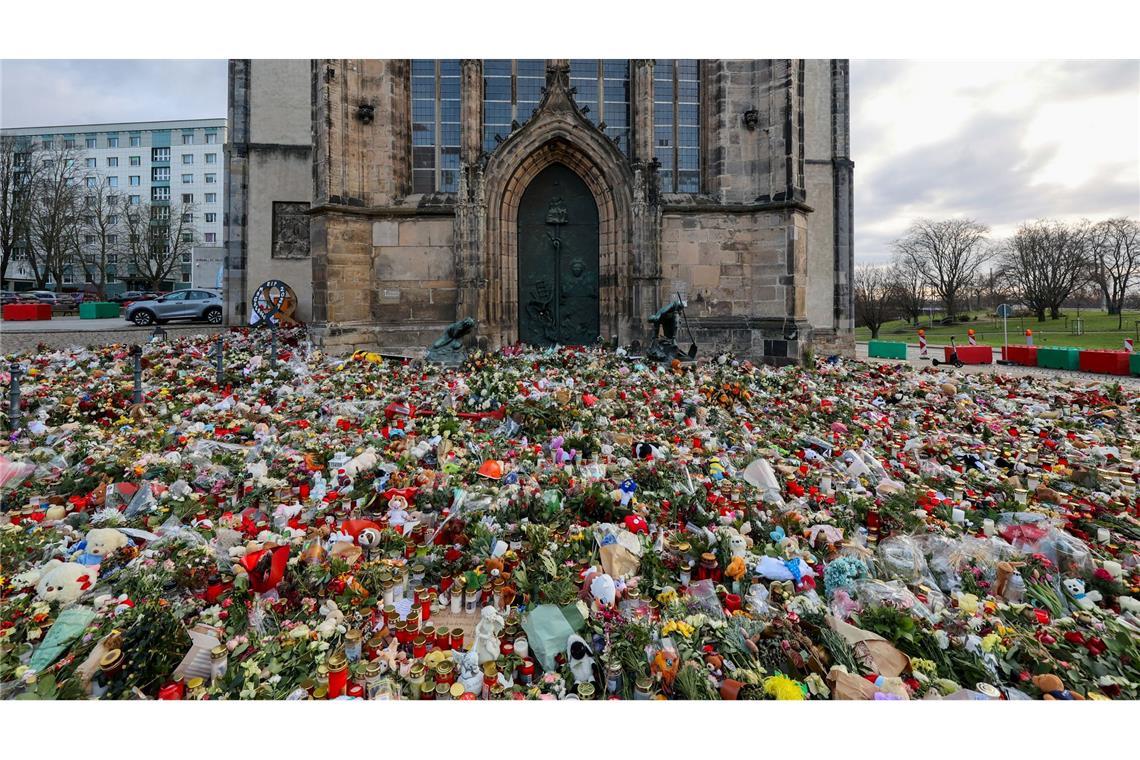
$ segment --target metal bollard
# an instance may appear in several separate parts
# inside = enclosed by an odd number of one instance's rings
[[[134,384],[133,401],[135,405],[141,404],[143,400],[142,381],[142,372],[141,363],[142,347],[137,345],[131,347],[131,354],[133,361]]]
[[[216,352],[215,356],[216,368],[216,384],[219,388],[223,385],[224,369],[224,348],[222,335],[218,335],[216,341]]]
[[[20,398],[21,394],[19,382],[19,378],[21,374],[21,367],[17,362],[13,362],[10,366],[9,414],[9,426],[11,431],[16,431],[19,427],[21,413],[20,408]]]

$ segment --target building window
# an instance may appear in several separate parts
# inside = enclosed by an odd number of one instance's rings
[[[85,245],[94,245],[96,241],[96,235],[85,235],[84,239]]]
[[[64,140],[64,149],[76,149],[76,140],[68,138]]]
[[[630,149],[630,97],[630,69],[628,60],[570,60],[570,85],[576,88],[575,101],[580,107],[588,107],[587,118],[595,124],[606,123],[605,133],[627,156]]]
[[[130,147],[141,147],[141,135],[133,134],[129,136],[129,143]]]
[[[217,132],[206,132],[205,135],[205,140],[206,144],[217,144]]]
[[[182,154],[182,161],[183,165],[191,165],[195,162],[193,161],[194,157],[193,154]]]
[[[661,186],[664,192],[700,192],[700,143],[699,110],[700,97],[699,62],[695,60],[657,60],[654,67],[654,155],[660,163]]]
[[[48,135],[41,138],[41,148],[45,150],[52,150],[54,142],[53,136]]]
[[[90,177],[90,176],[86,178],[86,186],[89,188],[94,188],[98,185],[95,177]]]
[[[139,195],[128,195],[128,201],[129,205],[140,205],[141,199]]]
[[[181,180],[183,184],[188,184],[193,182],[193,174],[181,174]]]
[[[96,137],[90,136],[85,138],[85,147],[89,149],[96,148]]]
[[[118,188],[118,176],[107,176],[107,186],[110,188]]]
[[[413,193],[457,192],[460,151],[460,64],[458,60],[413,60],[412,66]]]
[[[165,186],[152,187],[151,192],[152,200],[157,201],[169,201],[170,197],[170,188]]]
[[[217,153],[206,153],[205,156],[205,164],[217,164]]]
[[[181,221],[184,223],[192,223],[193,219],[193,213],[183,213],[181,216]]]
[[[187,134],[182,134],[182,145],[194,145],[193,134],[191,133]]]
[[[212,173],[206,173],[205,176],[205,184],[212,184],[216,183],[216,174]]]
[[[92,195],[86,195],[84,201],[84,208],[93,208],[95,199]]]
[[[181,281],[184,283],[190,283],[190,273],[186,272],[181,272]]]
[[[205,214],[205,223],[216,223],[216,213],[211,212]]]
[[[182,235],[182,241],[185,243],[193,243],[193,232],[184,232]]]
[[[129,162],[130,166],[141,166],[141,156],[129,156]]]
[[[97,167],[97,159],[92,157],[86,159],[86,167],[92,169]]]
[[[170,147],[162,147],[160,148],[152,148],[152,162],[169,162],[170,158]]]
[[[130,175],[129,178],[129,186],[140,186],[141,182],[141,177],[137,175]]]
[[[109,136],[107,139],[108,148],[119,148],[119,136]]]
[[[152,182],[165,181],[169,181],[170,177],[170,167],[152,167]]]
[[[212,203],[216,202],[216,193],[205,193],[205,203]]]
[[[484,150],[491,153],[497,145],[496,136],[505,139],[512,132],[512,122],[524,123],[530,118],[542,97],[541,91],[545,84],[545,60],[486,60],[483,65],[484,83],[484,109],[483,142]]]
[[[205,242],[210,243],[216,243],[216,233],[209,232],[204,234]]]
[[[194,197],[192,193],[183,193],[182,196],[182,204],[192,204],[194,201]]]
[[[109,246],[115,246],[118,242],[118,236],[114,234],[109,234],[106,238],[107,242]]]
[[[109,157],[105,160],[107,160],[107,166],[110,168],[117,168],[119,164],[119,160],[118,157]]]

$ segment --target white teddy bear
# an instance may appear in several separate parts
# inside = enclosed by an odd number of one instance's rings
[[[85,553],[101,559],[130,544],[127,535],[115,528],[94,528],[87,532]]]
[[[63,605],[71,604],[92,588],[97,577],[97,568],[73,562],[64,562],[54,558],[41,567],[22,574],[14,579],[14,585],[21,587],[34,584],[39,599],[48,602],[58,601]]]

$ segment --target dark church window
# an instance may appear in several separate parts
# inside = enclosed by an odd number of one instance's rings
[[[457,192],[460,161],[460,115],[461,111],[460,62],[456,60],[413,60],[411,81],[412,93],[412,150],[413,193]]]
[[[654,155],[660,163],[661,188],[666,192],[697,193],[700,189],[700,143],[699,110],[700,97],[699,64],[697,60],[659,60],[654,65]]]
[[[496,135],[505,140],[512,132],[512,122],[525,123],[539,105],[545,83],[545,59],[532,59],[528,60],[483,60],[484,93],[483,146],[485,151],[492,152],[497,146]]]
[[[580,106],[589,106],[587,117],[595,124],[606,122],[605,132],[616,144],[622,152],[628,155],[630,147],[630,68],[628,60],[586,60],[570,60],[570,85],[576,89],[575,102]]]

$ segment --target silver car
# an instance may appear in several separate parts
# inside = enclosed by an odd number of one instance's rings
[[[125,312],[125,319],[137,325],[146,326],[155,323],[161,324],[173,319],[184,319],[204,321],[210,324],[222,324],[223,304],[220,296],[209,291],[193,289],[175,291],[156,299],[132,302]]]

